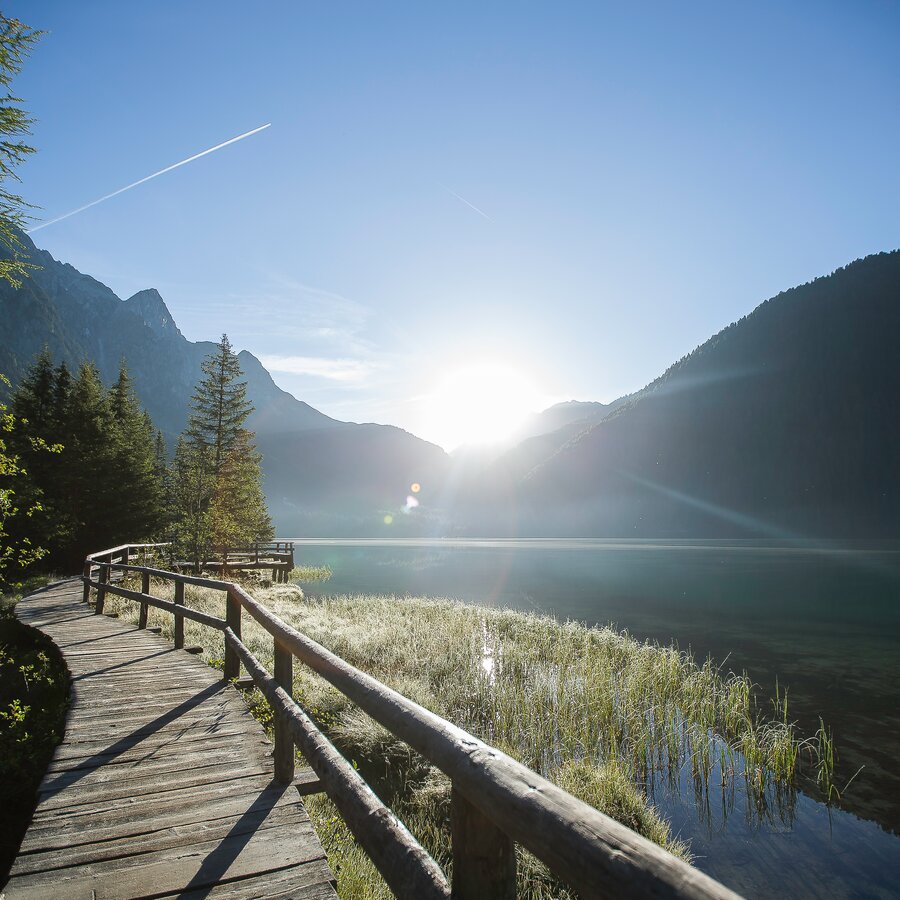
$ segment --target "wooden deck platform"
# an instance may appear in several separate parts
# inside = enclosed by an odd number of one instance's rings
[[[22,599],[15,610],[22,621],[45,632],[61,650],[73,680],[65,736],[41,785],[38,805],[3,894],[8,898],[42,898],[229,897],[335,898],[333,875],[295,787],[275,785],[272,780],[272,748],[259,724],[249,715],[235,689],[221,680],[221,675],[157,636],[94,612],[82,603],[82,582],[72,578]]]

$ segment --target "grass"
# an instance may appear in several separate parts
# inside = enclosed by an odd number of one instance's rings
[[[689,850],[647,801],[645,786],[662,770],[674,778],[686,766],[699,792],[740,779],[764,809],[767,793],[792,791],[804,747],[816,774],[827,766],[828,743],[801,742],[789,718],[786,693],[775,696],[774,714],[758,709],[752,684],[745,676],[722,672],[711,660],[699,661],[677,648],[638,642],[625,633],[508,610],[483,608],[452,601],[368,596],[305,598],[299,586],[254,587],[253,594],[276,614],[350,662],[429,709],[467,729],[678,856],[689,859]],[[449,782],[439,771],[355,707],[328,684],[298,664],[294,680],[294,696],[445,869],[449,869]],[[377,898],[391,896],[327,800],[318,796],[307,803],[337,876],[341,897]],[[536,860],[521,852],[519,896],[539,898],[568,896]],[[244,616],[243,641],[272,670],[272,639],[250,617]],[[220,635],[185,620],[186,642],[204,645],[211,661],[222,656]],[[187,588],[187,604],[222,615],[224,595],[204,588]],[[156,612],[155,621],[171,634],[172,618]],[[120,612],[136,617],[136,604],[118,601]],[[257,698],[258,712],[267,706]]]

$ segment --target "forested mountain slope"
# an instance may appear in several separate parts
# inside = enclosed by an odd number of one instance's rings
[[[618,409],[531,469],[516,489],[519,527],[528,532],[614,535],[900,536],[900,251],[871,256],[773,298],[696,349]]]

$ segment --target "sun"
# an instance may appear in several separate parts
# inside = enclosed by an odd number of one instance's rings
[[[480,445],[500,442],[511,437],[528,416],[539,411],[546,405],[544,395],[530,376],[518,369],[501,363],[485,362],[471,364],[449,372],[441,378],[433,391],[426,396],[428,425],[425,429],[434,441],[451,451],[462,445]]]

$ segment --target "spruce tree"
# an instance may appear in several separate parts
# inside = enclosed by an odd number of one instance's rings
[[[172,495],[175,506],[176,541],[182,551],[197,564],[215,548],[272,539],[273,531],[261,485],[260,455],[255,448],[254,434],[243,426],[253,408],[246,396],[246,383],[239,380],[243,373],[227,335],[223,335],[216,349],[202,364],[203,377],[195,389],[191,404],[192,412],[188,429],[179,441],[172,470]]]
[[[223,459],[210,503],[210,529],[214,546],[242,546],[256,541],[271,540],[275,535],[262,489],[260,464],[262,458],[253,445],[253,436],[249,431],[241,430]]]
[[[20,420],[28,426],[16,435],[16,450],[31,477],[20,486],[20,494],[32,484],[37,506],[27,522],[17,521],[15,526],[50,550],[50,561],[61,568],[76,568],[86,553],[126,541],[154,538],[165,522],[165,487],[159,471],[166,466],[157,431],[137,400],[124,363],[115,383],[107,392],[93,363],[82,364],[74,381],[64,363],[53,371],[51,356],[45,351],[40,355],[15,392],[12,403]],[[49,456],[44,448],[57,446],[60,456]]]
[[[170,475],[173,529],[173,540],[179,552],[184,553],[199,567],[200,561],[208,552],[212,544],[209,509],[215,486],[215,475],[211,460],[210,449],[201,444],[191,443],[182,435],[177,444]]]
[[[218,473],[226,453],[234,444],[246,420],[253,408],[246,396],[246,383],[237,380],[243,374],[237,357],[227,336],[223,334],[215,352],[206,357],[200,367],[205,376],[196,386],[191,402],[192,412],[189,423],[188,434],[192,443],[211,448],[214,471]]]
[[[158,474],[156,436],[152,421],[139,404],[124,359],[117,380],[108,393],[111,418],[109,437],[112,451],[116,459],[116,470],[123,486],[111,515],[111,525],[122,540],[137,540],[156,534],[165,521],[164,485]]]
[[[11,92],[11,84],[42,32],[33,30],[16,19],[7,17],[0,13],[0,243],[11,253],[11,258],[0,260],[0,277],[18,288],[22,279],[35,265],[20,257],[24,247],[17,229],[23,228],[29,217],[25,211],[32,207],[20,196],[7,189],[9,179],[20,181],[16,169],[35,149],[21,139],[29,133],[33,120],[19,105],[22,101]]]

